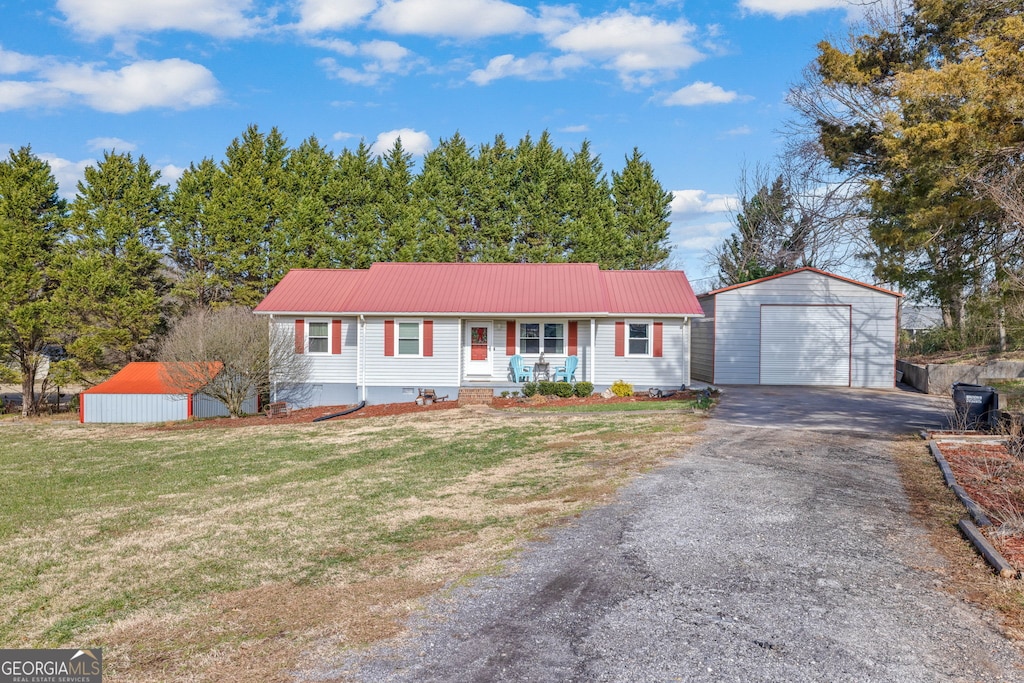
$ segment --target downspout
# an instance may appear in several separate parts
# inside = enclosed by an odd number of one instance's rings
[[[460,318],[458,320],[458,351],[457,374],[457,384],[460,388],[463,375],[463,365],[465,349],[463,348],[464,338],[464,320]],[[492,335],[493,333],[493,321],[492,323]],[[489,352],[488,356],[489,360],[491,356]],[[489,338],[488,343],[492,342]]]
[[[357,383],[360,388],[360,400],[364,405],[367,397],[365,374],[365,338],[366,334],[365,329],[366,323],[364,314],[359,314],[359,321],[357,367]]]

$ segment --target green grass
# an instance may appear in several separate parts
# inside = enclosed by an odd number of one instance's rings
[[[1017,413],[1024,412],[1024,379],[1018,379],[1016,380],[1002,380],[988,381],[987,383],[997,391],[1000,397],[1000,405],[1002,409]]]
[[[698,400],[687,399],[687,400],[649,401],[615,403],[591,404],[584,404],[577,406],[540,406],[529,409],[544,412],[579,413],[597,413],[672,410],[689,410],[698,406]]]
[[[607,415],[479,415],[458,413],[273,427],[207,428],[177,431],[34,422],[5,425],[0,461],[0,647],[111,646],[111,670],[126,674],[115,662],[140,661],[143,651],[188,652],[208,666],[211,649],[230,643],[242,653],[278,622],[247,631],[229,614],[225,623],[202,621],[219,599],[257,588],[279,587],[272,600],[289,602],[289,586],[332,591],[325,605],[352,586],[350,601],[362,600],[367,582],[388,580],[400,586],[449,582],[493,567],[536,531],[595,502],[633,473],[678,450],[699,423],[697,418],[662,412]],[[385,593],[372,618],[384,621],[403,611],[401,592]],[[131,635],[179,623],[182,634],[132,646]],[[362,613],[344,602],[322,617],[328,620]],[[628,404],[628,410],[684,407],[687,402]],[[169,675],[162,670],[139,673],[154,680]],[[309,627],[300,622],[288,628],[299,634]],[[111,637],[127,632],[128,644]]]

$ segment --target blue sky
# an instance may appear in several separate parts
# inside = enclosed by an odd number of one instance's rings
[[[363,140],[385,150],[399,134],[405,147],[419,156],[457,131],[473,144],[491,141],[500,132],[510,141],[549,130],[556,144],[573,151],[587,138],[609,173],[636,147],[650,160],[661,183],[673,193],[673,264],[686,270],[698,292],[704,289],[706,250],[730,232],[730,204],[741,167],[770,162],[784,142],[779,132],[789,114],[783,97],[813,57],[818,40],[845,34],[857,8],[842,0],[756,0],[542,3],[493,0],[0,0],[0,151],[30,143],[34,152],[51,163],[64,195],[71,197],[84,168],[111,148],[144,156],[172,184],[187,165],[208,156],[220,160],[228,144],[252,123],[267,131],[276,125],[294,146],[311,135],[338,152]]]

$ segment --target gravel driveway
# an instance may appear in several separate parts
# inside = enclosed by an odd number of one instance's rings
[[[728,389],[699,446],[625,489],[618,502],[592,511],[545,542],[532,544],[506,575],[484,578],[430,603],[425,613],[410,622],[410,638],[304,671],[304,680],[417,681],[1024,681],[1021,656],[998,632],[993,617],[937,589],[942,560],[908,514],[908,505],[887,447],[893,435],[941,420],[941,406],[929,397],[910,393],[748,387]]]

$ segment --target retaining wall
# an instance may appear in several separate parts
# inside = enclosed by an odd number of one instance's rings
[[[957,382],[984,384],[990,380],[1013,379],[1024,378],[1024,361],[990,361],[982,365],[954,364],[938,364],[916,365],[898,359],[896,369],[903,372],[902,381],[920,391],[931,394],[948,395],[953,384]]]

